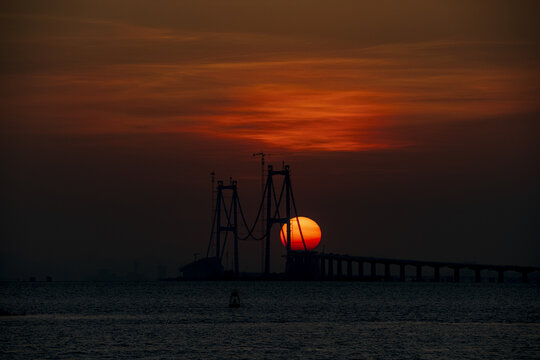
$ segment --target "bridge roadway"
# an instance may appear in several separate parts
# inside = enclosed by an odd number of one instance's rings
[[[289,260],[291,265],[290,269],[300,275],[308,273],[313,274],[318,278],[331,280],[340,279],[352,279],[356,278],[365,279],[377,279],[377,264],[384,264],[384,274],[382,278],[387,281],[393,280],[390,269],[391,265],[399,266],[400,271],[399,278],[400,281],[405,281],[406,277],[405,270],[405,266],[411,266],[416,268],[416,281],[422,281],[422,267],[429,267],[433,268],[433,281],[440,282],[440,268],[447,268],[453,269],[453,282],[460,282],[460,270],[467,268],[475,271],[475,282],[481,282],[481,271],[485,270],[494,271],[498,274],[497,279],[499,283],[504,282],[504,272],[511,271],[521,273],[523,283],[527,283],[528,279],[528,274],[535,271],[540,271],[539,267],[504,265],[492,265],[472,263],[429,261],[368,257],[299,251],[290,251]],[[370,264],[370,272],[369,276],[364,276],[364,263]],[[353,264],[357,265],[357,275],[353,277]],[[347,263],[347,271],[345,274],[343,263]]]

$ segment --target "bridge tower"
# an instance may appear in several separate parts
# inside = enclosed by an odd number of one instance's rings
[[[233,234],[234,258],[234,273],[237,278],[239,274],[238,237],[238,204],[237,181],[231,179],[229,185],[224,185],[223,181],[217,181],[216,202],[213,227],[216,229],[215,234],[216,241],[215,248],[215,257],[219,264],[221,264],[222,259],[226,245],[229,231]],[[227,206],[225,198],[223,194],[225,190],[231,191],[232,195],[229,206]],[[222,233],[225,232],[225,236],[222,243]],[[210,247],[210,245],[207,252],[207,257]]]
[[[289,257],[291,250],[291,229],[290,225],[291,213],[291,187],[289,166],[285,165],[282,170],[273,170],[273,166],[269,164],[267,173],[266,194],[266,230],[265,263],[265,275],[270,274],[270,248],[271,228],[274,223],[280,224],[286,224],[286,245],[287,255],[286,272],[288,272],[289,264]],[[273,179],[274,176],[283,176],[283,186],[280,193],[279,200],[276,198],[275,185]],[[285,192],[285,217],[281,217],[279,212],[283,194]]]

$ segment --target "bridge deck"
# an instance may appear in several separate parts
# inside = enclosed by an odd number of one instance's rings
[[[388,258],[370,257],[343,255],[330,253],[326,254],[320,253],[314,255],[320,258],[345,261],[362,262],[382,264],[400,265],[419,266],[437,267],[441,268],[445,267],[452,268],[463,268],[499,271],[514,271],[519,272],[528,271],[526,272],[540,271],[540,267],[509,265],[477,264],[479,263],[430,261],[419,260],[401,259]]]
[[[377,264],[384,264],[384,280],[392,280],[390,269],[390,265],[396,265],[400,267],[399,279],[405,282],[405,266],[412,266],[416,268],[416,281],[422,281],[422,267],[432,267],[434,270],[434,281],[440,281],[440,269],[446,267],[454,270],[453,278],[455,282],[460,282],[460,270],[467,268],[475,271],[475,282],[481,282],[481,271],[485,270],[498,272],[498,282],[504,282],[504,273],[507,271],[514,271],[522,274],[522,281],[526,284],[529,272],[540,271],[540,267],[509,265],[482,264],[467,262],[455,262],[433,261],[403,259],[372,257],[344,255],[339,254],[298,251],[291,251],[288,257],[288,273],[294,277],[306,277],[323,279],[362,278],[375,279],[383,276],[377,276]],[[367,263],[371,265],[371,271],[369,276],[364,276],[363,264]],[[358,275],[353,276],[352,263],[358,263]],[[343,262],[347,262],[347,270],[345,276]]]

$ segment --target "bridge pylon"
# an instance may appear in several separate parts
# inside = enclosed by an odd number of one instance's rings
[[[269,164],[267,173],[266,194],[266,216],[265,259],[265,275],[269,275],[270,271],[270,248],[271,230],[274,223],[280,224],[280,230],[282,224],[286,224],[286,233],[285,233],[287,257],[286,268],[286,273],[288,273],[290,264],[291,242],[291,228],[290,224],[291,214],[291,190],[290,171],[288,165],[284,165],[282,170],[274,170],[272,165]],[[283,176],[283,183],[278,200],[277,196],[273,176]],[[285,213],[283,218],[280,214],[280,208],[284,196],[285,198]]]
[[[233,233],[234,251],[234,274],[237,278],[239,274],[238,237],[238,204],[237,181],[231,179],[229,185],[225,185],[221,180],[217,182],[216,200],[216,204],[214,212],[214,217],[213,228],[215,228],[215,237],[216,241],[215,248],[215,257],[218,263],[221,264],[227,241],[229,232]],[[224,194],[225,189],[232,192],[232,196],[229,204],[227,204]],[[225,236],[222,243],[222,233],[225,232]],[[210,247],[210,243],[207,252],[207,256],[208,258]]]

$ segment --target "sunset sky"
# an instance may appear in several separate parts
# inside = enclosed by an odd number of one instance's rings
[[[50,275],[63,280],[89,277],[100,269],[110,269],[122,277],[137,262],[150,278],[157,265],[168,266],[168,276],[177,276],[177,267],[191,261],[194,253],[205,253],[210,230],[210,172],[222,179],[235,178],[251,220],[260,194],[260,160],[251,154],[262,151],[272,154],[267,160],[279,167],[283,160],[290,165],[300,215],[315,219],[322,229],[321,251],[356,255],[540,266],[540,176],[538,156],[540,101],[540,1],[323,1],[319,0],[287,1],[70,1],[1,2],[0,6],[1,36],[0,74],[2,238],[0,245],[0,280]],[[260,249],[258,243],[241,244],[241,270],[260,270]],[[280,271],[282,248],[275,228],[273,271]]]

